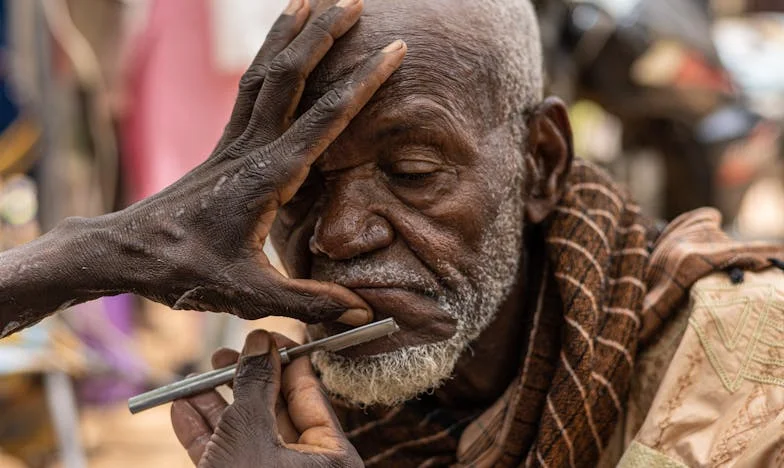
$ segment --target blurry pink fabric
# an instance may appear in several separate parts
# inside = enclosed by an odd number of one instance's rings
[[[127,196],[133,201],[155,193],[173,182],[208,156],[219,138],[231,112],[241,71],[235,74],[220,73],[213,65],[208,0],[153,0],[147,23],[140,35],[134,42],[127,71],[128,101],[123,126],[125,180],[128,187]]]

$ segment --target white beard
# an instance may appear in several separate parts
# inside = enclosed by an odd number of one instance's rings
[[[483,236],[480,246],[480,259],[466,276],[468,281],[455,291],[448,291],[438,298],[439,306],[457,321],[457,332],[445,341],[403,348],[387,353],[356,358],[350,358],[329,352],[320,352],[312,354],[312,361],[328,391],[352,404],[363,406],[376,404],[394,406],[437,388],[450,378],[460,357],[495,318],[503,302],[509,294],[517,278],[521,255],[524,219],[522,195],[522,171],[518,168],[518,174],[513,178],[499,207],[498,215]],[[354,265],[365,274],[372,272],[373,277],[393,280],[407,273],[370,264]]]

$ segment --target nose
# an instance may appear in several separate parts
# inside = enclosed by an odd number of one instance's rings
[[[332,260],[346,260],[370,253],[388,247],[394,240],[394,230],[387,220],[369,209],[370,201],[369,195],[374,188],[367,186],[360,188],[358,182],[355,186],[332,191],[326,204],[321,208],[314,231],[309,243],[311,252],[315,255],[325,256]]]

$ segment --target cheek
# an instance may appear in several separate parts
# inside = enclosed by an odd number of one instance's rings
[[[441,198],[426,214],[444,229],[454,232],[454,240],[460,244],[455,246],[456,251],[469,253],[476,250],[486,229],[490,224],[495,213],[495,207],[498,196],[493,189],[487,182],[488,174],[474,169],[459,171],[459,182],[450,193],[449,196]]]
[[[395,229],[396,234],[418,258],[440,277],[448,282],[452,279],[458,280],[465,277],[479,259],[480,248],[483,235],[492,221],[492,196],[480,189],[484,184],[472,180],[467,175],[449,194],[427,209],[419,210],[411,208],[403,209],[385,208],[382,214]]]
[[[438,223],[443,228],[454,232],[460,243],[454,247],[467,254],[477,253],[487,231],[497,217],[502,202],[508,194],[524,182],[520,180],[522,155],[514,144],[514,136],[506,126],[500,126],[485,136],[479,144],[470,164],[457,168],[455,179],[451,183],[450,190],[442,196],[423,212]]]
[[[483,236],[493,221],[501,196],[490,182],[494,171],[472,168],[459,168],[426,190],[412,190],[401,194],[399,189],[379,185],[370,193],[366,193],[368,214],[384,218],[394,230],[394,236],[404,243],[419,259],[440,276],[446,278],[463,276],[479,259],[478,255]],[[295,209],[281,210],[272,230],[270,238],[290,276],[298,278],[307,278],[311,275],[312,256],[309,245],[320,211],[324,208],[323,200],[312,203],[309,210]]]

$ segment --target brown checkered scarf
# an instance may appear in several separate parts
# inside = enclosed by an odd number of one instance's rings
[[[735,268],[758,270],[771,265],[767,258],[784,254],[783,248],[738,243],[728,238],[720,229],[720,216],[715,210],[703,209],[682,216],[659,235],[634,204],[604,173],[585,162],[576,162],[567,193],[544,228],[547,264],[534,309],[528,320],[529,337],[519,373],[498,402],[481,411],[444,410],[425,397],[391,410],[345,410],[341,417],[350,440],[370,466],[436,466],[452,464],[479,466],[595,466],[621,415],[638,346],[654,336],[659,327],[683,301],[692,283],[713,272]]]

